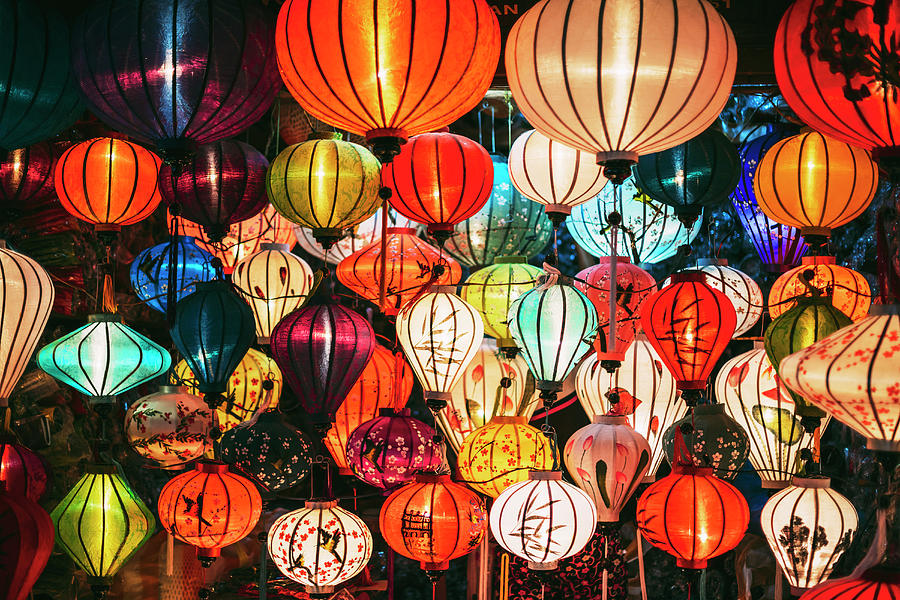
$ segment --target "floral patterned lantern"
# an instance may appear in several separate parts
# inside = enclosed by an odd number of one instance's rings
[[[143,250],[134,259],[130,268],[130,278],[132,287],[139,299],[155,310],[166,313],[170,294],[176,302],[195,291],[197,282],[207,282],[216,278],[216,270],[212,264],[213,256],[197,245],[196,240],[187,236],[176,235],[166,242]],[[171,280],[176,288],[170,293],[169,286]]]
[[[707,466],[712,467],[716,476],[724,480],[733,480],[746,461],[750,450],[750,444],[747,434],[735,420],[725,414],[724,406],[720,404],[700,404],[691,408],[689,414],[677,421],[665,431],[663,438],[666,452],[671,464],[675,463],[675,431],[683,431],[686,425],[690,426],[690,432],[684,434],[684,439],[690,450],[696,466]]]
[[[211,412],[201,398],[189,393],[187,388],[172,386],[161,386],[157,392],[143,397],[130,405],[125,417],[125,432],[129,445],[140,455],[155,462],[164,468],[182,468],[186,463],[202,457],[211,446],[209,434],[214,422]]]
[[[810,286],[817,289],[830,296],[832,305],[854,321],[859,321],[867,316],[871,302],[871,292],[869,284],[863,275],[849,268],[837,264],[834,256],[807,256],[802,258],[802,264],[782,274],[773,284],[768,297],[768,307],[770,316],[773,320],[796,305],[795,298],[810,295]]]

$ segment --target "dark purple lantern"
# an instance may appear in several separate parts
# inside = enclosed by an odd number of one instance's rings
[[[0,204],[6,204],[11,209],[21,209],[31,202],[55,197],[54,170],[57,162],[67,144],[63,143],[43,141],[26,147],[10,151],[5,156],[0,156]]]
[[[170,165],[163,165],[160,171],[160,191],[168,206],[179,205],[180,216],[202,226],[210,241],[220,241],[227,233],[230,225],[246,220],[259,214],[267,205],[265,178],[268,162],[262,154],[250,145],[232,140],[224,140],[200,146],[190,161],[176,175]]]
[[[234,136],[256,122],[271,105],[281,84],[276,65],[274,38],[274,13],[257,0],[101,0],[91,4],[74,25],[72,36],[73,71],[93,113],[111,127],[143,141],[153,143],[167,161],[182,160],[198,146]]]

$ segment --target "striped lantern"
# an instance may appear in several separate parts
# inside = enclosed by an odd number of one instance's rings
[[[132,288],[139,299],[152,309],[166,314],[170,295],[175,302],[195,291],[197,282],[207,282],[216,278],[216,269],[213,264],[213,256],[199,246],[194,238],[188,236],[172,235],[166,242],[142,250],[132,261],[129,273]],[[172,285],[170,290],[170,277]]]
[[[40,455],[4,435],[0,435],[0,481],[0,485],[5,486],[6,491],[12,494],[24,496],[35,502],[39,501],[47,489],[48,481],[48,465]]]
[[[831,296],[831,304],[855,322],[867,317],[871,303],[871,289],[865,277],[852,269],[837,264],[834,256],[804,256],[802,260],[802,264],[780,275],[773,284],[768,296],[768,313],[773,320],[796,305],[795,298],[809,295],[809,287],[803,283],[808,276],[808,281],[811,286],[820,290],[825,294]]]
[[[350,228],[345,235],[326,251],[316,241],[310,228],[297,225],[292,226],[298,244],[302,250],[316,260],[324,261],[329,264],[338,265],[347,257],[381,239],[382,233],[382,227],[381,222],[384,214],[384,210],[378,210],[366,220]],[[389,209],[387,228],[417,229],[418,224],[399,214],[394,209]]]
[[[31,596],[32,589],[46,566],[52,552],[54,543],[54,524],[45,510],[34,500],[8,490],[0,482],[0,553],[3,557],[4,571],[0,579],[0,596],[5,600],[25,600]]]
[[[746,274],[735,268],[729,266],[727,259],[698,259],[696,268],[684,270],[688,272],[696,271],[705,274],[707,284],[724,293],[731,302],[735,310],[737,321],[733,337],[736,338],[746,333],[758,322],[764,310],[764,300],[762,292],[758,284]]]
[[[843,578],[822,584],[802,595],[799,600],[892,600],[900,595],[900,573],[896,565],[886,564],[876,566],[867,570],[859,576]]]

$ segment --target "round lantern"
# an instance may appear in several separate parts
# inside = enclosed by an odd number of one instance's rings
[[[744,465],[750,452],[750,443],[748,436],[739,423],[727,415],[722,404],[699,404],[692,407],[687,415],[670,426],[663,434],[664,445],[670,464],[675,464],[675,437],[677,431],[683,431],[686,425],[690,425],[690,433],[684,433],[684,440],[690,450],[695,465],[712,467],[716,476],[724,480],[733,480]]]
[[[429,284],[452,285],[460,280],[463,271],[455,260],[443,256],[439,250],[417,237],[415,228],[394,228],[388,227],[384,242],[379,238],[342,260],[335,270],[339,281],[354,292],[377,304],[382,312],[388,315],[394,315],[411,300],[420,294]],[[384,292],[382,301],[382,286]]]
[[[748,332],[759,320],[762,315],[764,308],[762,291],[757,283],[747,275],[738,269],[729,266],[727,259],[698,259],[696,268],[686,270],[703,273],[706,277],[706,282],[727,296],[735,310],[737,320],[733,337],[738,337]],[[663,284],[668,285],[668,281]]]
[[[42,200],[55,197],[54,176],[55,166],[63,150],[64,144],[47,141],[12,150],[4,156],[0,155],[0,203],[5,203],[8,209],[22,208]]]
[[[594,415],[591,424],[579,429],[569,438],[564,451],[565,464],[574,482],[590,496],[596,508],[598,520],[602,522],[615,522],[619,520],[619,513],[642,481],[650,463],[651,450],[647,441],[628,424],[628,416],[614,416]]]
[[[608,182],[591,154],[579,151],[532,129],[520,135],[510,148],[509,163],[510,178],[514,186],[526,197],[545,206],[545,211],[555,227],[559,226],[571,212],[572,208],[598,195]]]
[[[169,289],[170,282],[174,284],[173,299],[177,301],[194,292],[196,282],[207,282],[216,278],[216,270],[213,264],[213,256],[198,246],[194,238],[176,235],[166,242],[143,250],[134,259],[130,268],[130,278],[132,287],[139,299],[155,310],[165,313],[168,307]]]
[[[736,69],[737,55],[733,33],[724,18],[703,0],[680,0],[662,5],[643,0],[636,5],[633,0],[580,4],[571,0],[552,0],[529,9],[511,29],[506,46],[506,67],[509,84],[518,107],[535,128],[559,142],[597,156],[597,162],[611,164],[610,177],[620,181],[630,175],[630,165],[641,155],[661,151],[693,138],[714,122],[728,99]]]
[[[529,472],[527,481],[523,481],[507,489],[493,502],[490,512],[490,525],[491,533],[501,547],[527,561],[531,570],[552,570],[557,568],[558,561],[580,552],[587,544],[594,532],[597,519],[597,510],[591,498],[582,490],[563,481],[561,471],[533,471]]]
[[[527,264],[524,256],[502,256],[494,259],[494,264],[474,272],[467,279],[462,289],[461,297],[479,311],[483,319],[486,334],[495,338],[500,349],[514,354],[518,349],[509,329],[508,318],[509,308],[520,296],[534,287],[538,279],[543,273],[543,269]]]
[[[382,220],[384,213],[383,209],[377,211],[370,217],[361,223],[349,229],[345,236],[339,240],[328,250],[324,250],[315,239],[311,229],[297,225],[293,225],[297,241],[302,250],[313,257],[331,264],[339,265],[342,260],[375,242],[380,241],[382,234]],[[401,215],[389,207],[387,228],[413,229],[418,233],[418,224]]]
[[[812,478],[793,477],[790,486],[776,493],[763,506],[760,516],[760,523],[767,542],[788,582],[794,595],[799,595],[804,589],[814,587],[828,578],[837,562],[851,544],[858,525],[857,513],[850,500],[830,488],[830,479],[822,477]]]
[[[622,415],[627,417],[627,422],[648,441],[651,449],[651,457],[645,480],[652,482],[665,454],[663,448],[663,433],[687,412],[687,407],[677,396],[674,379],[643,333],[638,333],[626,352],[620,366],[612,374],[602,367],[596,354],[589,355],[577,369],[575,379],[576,394],[586,414],[591,415]]]
[[[822,584],[802,595],[799,600],[891,600],[900,593],[900,575],[895,566],[885,565],[879,565],[864,572],[861,576],[844,578]]]
[[[336,500],[324,501],[305,501],[304,508],[288,512],[277,519],[268,532],[268,552],[279,571],[289,578],[302,584],[310,594],[331,596],[335,587],[352,579],[364,569],[372,555],[373,543],[371,532],[361,518],[339,507]]]
[[[420,562],[420,566],[433,577],[448,569],[450,560],[467,554],[476,548],[483,540],[487,529],[487,511],[481,498],[466,487],[450,480],[448,475],[421,473],[415,476],[415,480],[392,493],[382,505],[379,518],[379,528],[388,545],[397,553]]]
[[[867,438],[868,448],[877,450],[900,451],[900,410],[897,398],[895,355],[900,337],[900,309],[895,305],[878,305],[872,307],[869,317],[842,329],[783,359],[779,372],[785,384],[809,402],[831,414],[835,418]]]
[[[130,405],[125,417],[125,432],[129,445],[141,456],[155,462],[164,468],[178,468],[191,461],[202,457],[211,446],[209,434],[214,422],[211,412],[201,398],[189,393],[185,387],[161,386],[158,391],[143,397]]]
[[[260,252],[247,257],[236,264],[232,276],[235,285],[249,302],[256,324],[257,341],[262,344],[267,344],[273,329],[282,318],[303,304],[312,287],[313,281],[313,271],[306,262],[292,253],[286,244],[276,244],[266,243],[261,245]]]
[[[24,496],[37,503],[46,491],[48,480],[47,465],[42,457],[24,446],[4,435],[0,435],[0,482],[0,486],[5,486],[6,491],[12,494]]]
[[[197,145],[209,143],[236,135],[257,121],[268,109],[281,85],[276,67],[273,23],[265,7],[245,0],[189,0],[176,3],[158,0],[136,4],[126,0],[104,0],[83,12],[73,29],[73,70],[91,111],[116,130],[153,143],[166,158],[181,159]]]
[[[315,239],[327,250],[343,236],[343,230],[366,220],[380,207],[382,201],[379,195],[380,179],[380,166],[378,161],[365,147],[338,139],[320,139],[286,147],[272,162],[266,175],[266,183],[269,200],[279,213],[293,223],[312,228]]]
[[[489,422],[466,437],[458,453],[458,470],[460,479],[480,493],[495,498],[512,485],[527,480],[529,470],[546,470],[552,468],[554,452],[548,439],[540,430],[527,424],[525,416],[495,416]]]
[[[199,461],[193,469],[171,479],[161,490],[158,502],[158,512],[163,528],[180,541],[197,547],[199,560],[208,565],[220,555],[221,549],[246,537],[256,525],[260,515],[262,502],[259,492],[250,480],[230,472],[226,464],[210,461]]]
[[[161,198],[158,187],[158,179],[161,160],[155,154],[136,144],[121,139],[109,138],[94,138],[69,147],[60,158],[56,166],[54,177],[56,191],[63,208],[75,217],[93,224],[97,231],[119,231],[121,226],[135,224],[149,217],[160,203]]]
[[[54,545],[54,528],[52,520],[45,510],[33,500],[21,495],[4,490],[0,482],[0,513],[4,517],[0,523],[0,551],[4,558],[4,574],[0,579],[0,596],[7,600],[26,600],[49,560]]]
[[[382,183],[392,190],[391,206],[401,214],[419,223],[426,224],[429,234],[441,243],[451,236],[454,225],[470,217],[483,207],[491,194],[494,180],[493,165],[490,155],[481,145],[463,136],[443,132],[419,134],[407,143],[396,157],[382,169]]]
[[[293,487],[305,479],[310,472],[313,449],[311,443],[303,433],[292,426],[285,423],[279,413],[271,410],[261,414],[256,422],[245,426],[232,428],[222,436],[220,449],[222,460],[247,475],[270,492],[276,492]]]
[[[22,375],[46,326],[55,297],[55,289],[48,272],[34,260],[8,248],[4,240],[0,239],[0,304],[3,308],[0,314],[0,336],[4,341],[0,346],[0,395],[0,407],[7,406],[9,398]]]
[[[821,246],[821,239],[830,236],[832,230],[849,222],[864,212],[871,202],[878,187],[878,168],[867,151],[814,132],[809,132],[787,138],[776,143],[765,153],[759,163],[754,180],[754,192],[763,213],[776,222],[798,228],[807,241]]]
[[[867,316],[871,303],[871,292],[869,284],[863,275],[849,268],[837,264],[834,256],[809,256],[803,257],[801,265],[779,276],[772,286],[768,298],[768,308],[771,319],[776,318],[796,305],[794,298],[809,295],[810,291],[805,282],[827,295],[831,296],[832,305],[842,312],[853,321],[859,321]]]
[[[493,78],[500,51],[499,25],[490,7],[482,0],[467,0],[446,5],[437,11],[430,2],[419,0],[391,0],[373,7],[342,0],[325,6],[306,0],[290,0],[282,5],[278,18],[276,43],[278,62],[285,85],[301,107],[318,119],[352,133],[365,135],[384,163],[400,152],[399,145],[410,136],[437,130],[457,120],[480,102]],[[333,61],[321,61],[319,56],[333,56]]]
[[[249,219],[260,213],[267,204],[265,189],[265,178],[268,162],[260,152],[248,144],[232,140],[225,140],[200,146],[189,162],[175,170],[169,165],[164,165],[160,170],[160,191],[168,206],[178,206],[180,216],[201,226],[209,239],[215,242],[222,240],[228,232],[230,225]]]
[[[56,379],[90,398],[92,403],[113,403],[116,396],[158,377],[166,372],[171,365],[171,357],[166,349],[124,324],[120,315],[106,313],[89,315],[87,324],[43,347],[38,353],[36,362],[40,368]]]

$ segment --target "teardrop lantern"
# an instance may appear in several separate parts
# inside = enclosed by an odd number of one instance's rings
[[[733,337],[737,338],[748,332],[759,320],[764,310],[764,302],[762,292],[758,284],[746,274],[736,268],[729,266],[727,259],[698,259],[696,268],[687,270],[703,273],[706,277],[707,283],[727,296],[735,310],[737,320]]]
[[[0,514],[4,515],[0,523],[0,551],[4,558],[4,572],[0,577],[0,596],[6,600],[26,600],[32,592],[33,587],[44,570],[50,557],[54,543],[54,529],[53,522],[45,510],[33,500],[21,495],[4,490],[0,479]]]
[[[831,297],[832,304],[853,321],[859,321],[867,316],[871,302],[871,289],[865,277],[852,269],[837,264],[834,256],[807,256],[802,258],[802,264],[782,274],[773,284],[768,297],[768,308],[771,319],[776,318],[796,305],[794,298],[810,295],[809,285],[822,291]]]
[[[216,278],[216,270],[213,264],[213,256],[198,246],[193,237],[177,235],[171,237],[169,241],[143,250],[133,260],[130,269],[131,285],[139,299],[155,310],[166,313],[170,295],[177,301],[194,292],[197,282],[207,282]],[[170,294],[169,283],[174,283],[174,289]]]
[[[16,441],[7,434],[0,434],[0,485],[5,486],[6,491],[12,494],[24,496],[35,502],[39,501],[46,491],[48,483],[48,465],[42,457]]]
[[[128,443],[138,454],[164,468],[182,468],[186,463],[202,457],[211,446],[209,433],[214,423],[212,413],[200,397],[188,393],[187,388],[166,385],[159,387],[158,391],[141,398],[129,406],[125,419],[125,432]]]
[[[670,464],[675,464],[675,441],[676,431],[683,432],[684,440],[691,452],[695,465],[699,467],[712,467],[715,476],[726,481],[734,480],[746,462],[750,451],[750,441],[747,434],[738,422],[727,415],[723,404],[701,404],[691,407],[688,414],[670,426],[663,434],[664,445]]]

